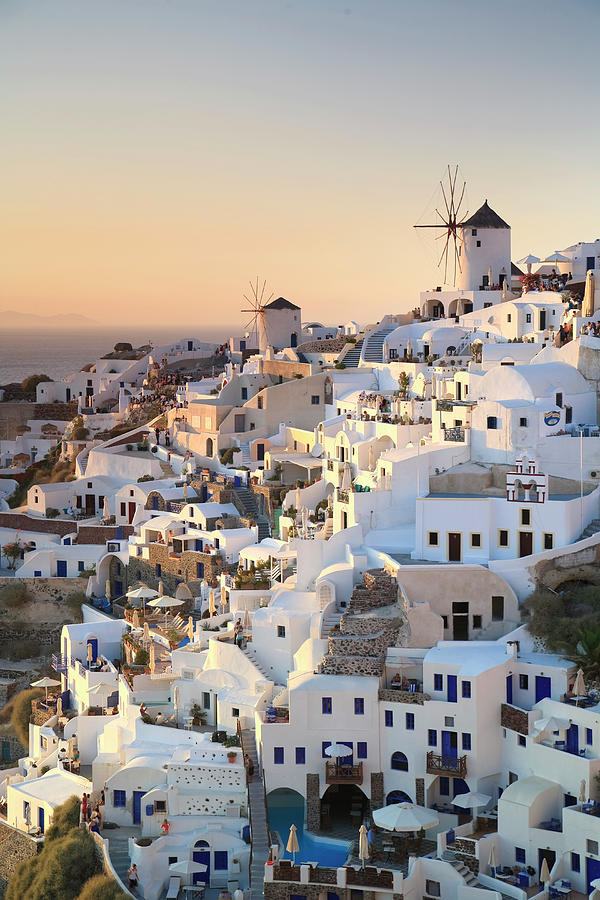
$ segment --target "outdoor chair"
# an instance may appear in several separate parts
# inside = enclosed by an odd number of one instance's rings
[[[181,882],[181,878],[176,876],[171,876],[169,880],[168,891],[167,889],[166,900],[177,900],[179,895]]]

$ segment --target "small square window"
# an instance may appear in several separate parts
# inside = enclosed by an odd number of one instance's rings
[[[531,323],[531,314],[526,314],[526,323],[529,324]]]
[[[305,764],[306,758],[306,751],[305,747],[295,747],[295,760],[296,764]]]
[[[257,399],[257,408],[262,410],[263,408],[263,398],[262,396],[258,396]]]
[[[455,717],[451,716],[445,716],[444,723],[445,721],[445,727],[449,727],[450,728],[454,727],[455,721]]]
[[[498,545],[501,547],[509,547],[509,534],[508,530],[504,529],[499,529],[498,534]]]
[[[431,897],[441,897],[441,884],[442,883],[428,879],[427,878],[425,888],[427,896],[428,895]]]
[[[480,248],[481,246],[481,240],[477,240],[476,243],[476,247]]]
[[[480,615],[473,615],[473,629],[481,629],[482,627],[482,616]]]
[[[273,747],[274,759],[274,764],[284,764],[284,747]]]
[[[320,401],[320,399],[319,395],[312,395],[311,398],[311,404],[314,405],[319,405]]]
[[[462,684],[462,698],[471,698],[471,682],[463,679]]]
[[[434,729],[428,729],[428,746],[437,746],[437,731]]]
[[[354,698],[354,711],[355,715],[364,715],[364,698]]]
[[[428,534],[428,546],[439,546],[439,533],[431,530]]]
[[[519,422],[520,427],[528,427],[528,419],[525,417],[520,417]]]
[[[113,790],[113,807],[126,807],[126,792],[123,790]]]
[[[434,691],[443,691],[443,674],[434,674]]]
[[[519,677],[519,688],[523,690],[528,690],[528,675],[524,674],[520,674]]]
[[[527,508],[522,508],[520,512],[521,512],[521,525],[526,526],[530,526],[531,522],[531,510]]]
[[[85,565],[84,561],[80,561],[82,560],[78,561],[78,570],[79,572],[83,572],[85,569]]]
[[[488,416],[487,419],[487,430],[498,430],[497,417],[493,416]]]
[[[586,842],[586,847],[587,853],[594,855],[598,855],[598,841],[588,839]]]
[[[233,718],[239,718],[240,712],[239,713],[239,708],[232,707],[232,709],[231,714]]]
[[[462,733],[462,749],[469,751],[471,750],[471,733]]]
[[[176,856],[169,856],[168,859],[168,864],[170,865],[174,864],[178,862],[178,857]]]
[[[526,737],[523,735],[518,735],[518,745],[524,747],[526,746]]]
[[[543,542],[544,550],[549,550],[553,549],[554,537],[552,533],[543,533]]]
[[[415,724],[415,717],[413,713],[406,713],[405,718],[406,730],[414,730]]]
[[[166,812],[166,800],[156,800],[154,803],[154,807],[155,813],[162,813]]]
[[[322,714],[328,714],[326,715],[332,714],[332,697],[322,697]]]
[[[555,396],[555,402],[558,407],[562,407],[563,401],[563,396],[562,392],[557,392]]]
[[[473,236],[477,236],[477,230],[478,229],[474,228],[471,231],[471,235]]]
[[[277,625],[277,637],[281,638],[285,638],[286,634],[286,630],[285,626],[281,625]]]
[[[471,548],[481,548],[481,533],[471,533],[470,537],[471,543]]]
[[[385,726],[388,727],[393,727],[393,711],[391,710],[385,710],[384,714],[384,718]]]
[[[515,862],[524,864],[526,861],[526,852],[524,848],[515,847]]]

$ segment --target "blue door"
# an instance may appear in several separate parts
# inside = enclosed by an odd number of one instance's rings
[[[453,675],[447,675],[447,698],[448,702],[457,702],[457,676]]]
[[[67,577],[67,560],[57,560],[57,577]]]
[[[442,757],[449,758],[457,758],[458,752],[457,732],[442,731],[442,741],[441,745],[442,753]]]
[[[506,700],[507,704],[513,704],[513,688],[512,675],[508,675],[506,678]]]
[[[590,883],[600,877],[600,860],[589,858],[591,857],[586,857],[586,867],[587,889],[587,893],[591,894],[594,889]]]
[[[71,709],[71,694],[70,690],[65,690],[61,695],[62,707],[63,711],[66,710]]]
[[[567,731],[566,736],[566,748],[568,752],[578,755],[579,751],[579,744],[578,740],[579,736],[579,728],[577,724],[572,724]]]
[[[89,647],[90,645],[92,649],[91,653],[92,657],[92,660],[96,660],[98,656],[98,640],[94,638],[90,638],[92,639],[88,639],[87,644]],[[86,653],[87,655],[87,650]]]
[[[115,596],[120,597],[123,595],[123,582],[115,579],[114,584],[114,590]]]
[[[205,872],[199,873],[194,873],[193,878],[193,883],[195,884],[199,883],[209,884],[210,880],[210,851],[208,848],[204,849],[194,849],[193,856],[193,861],[203,864],[207,867]]]
[[[144,795],[146,791],[133,791],[133,824],[136,825],[141,823],[141,802]]]
[[[551,697],[551,679],[548,677],[540,676],[536,676],[535,683],[535,703],[543,699]]]
[[[241,485],[241,480],[239,476],[235,474],[234,479],[234,488],[242,486]]]
[[[41,834],[45,834],[45,820],[44,809],[40,806],[38,809],[38,824]]]
[[[154,495],[152,499],[152,509],[154,510],[158,510],[159,508],[159,499],[157,495]]]

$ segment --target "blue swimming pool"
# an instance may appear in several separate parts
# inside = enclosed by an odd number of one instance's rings
[[[278,831],[285,848],[287,841],[291,824],[296,825],[299,847],[299,851],[296,855],[296,862],[316,862],[324,866],[336,867],[344,864],[348,854],[350,843],[346,841],[318,837],[304,831],[304,800],[296,791],[279,790],[267,798],[270,831]],[[291,858],[291,853],[284,852],[282,857],[287,859]]]

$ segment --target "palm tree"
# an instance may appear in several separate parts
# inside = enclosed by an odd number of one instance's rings
[[[583,669],[584,675],[588,678],[596,680],[600,678],[600,624],[579,629],[576,634],[577,641],[575,653],[571,653],[565,646],[565,651],[573,662]]]

